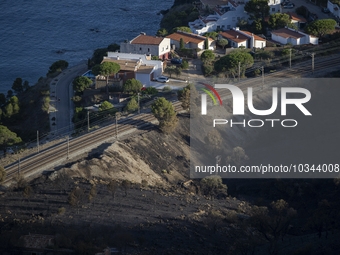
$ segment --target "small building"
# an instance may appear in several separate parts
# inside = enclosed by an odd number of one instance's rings
[[[120,71],[116,74],[109,77],[109,85],[122,86],[125,81],[133,78],[140,81],[144,86],[150,86],[152,80],[157,77],[161,75],[163,71],[163,62],[159,60],[151,60],[148,56],[140,54],[131,54],[116,52],[108,52],[108,57],[104,57],[102,62],[112,62],[116,63],[120,65]],[[106,87],[106,81],[105,77],[97,76],[96,81],[96,88]]]
[[[295,45],[312,44],[317,45],[318,43],[318,37],[311,35],[305,33],[301,31],[292,29],[287,27],[285,28],[279,29],[271,32],[272,36],[272,40],[280,43],[284,45],[288,43]]]
[[[227,39],[230,46],[231,46],[235,48],[240,48],[238,47],[243,46],[246,48],[251,48],[249,49],[258,48],[262,48],[266,47],[266,39],[262,38],[247,31],[242,31],[237,27],[230,30],[223,32],[219,33],[219,38]]]
[[[169,58],[169,54],[171,50],[170,45],[170,39],[165,38],[161,37],[153,36],[146,35],[145,33],[141,33],[141,34],[130,41],[127,41],[120,44],[120,51],[121,53],[144,54],[155,56],[157,56],[162,59],[167,59]]]
[[[170,39],[173,46],[174,44],[176,48],[180,48],[180,41],[182,37],[183,39],[185,49],[186,48],[194,49],[198,48],[200,49],[204,49],[204,45],[206,38],[206,37],[191,33],[189,33],[181,31],[177,31],[176,33],[171,34],[165,37]],[[213,50],[216,46],[216,42],[211,38],[208,38],[209,45],[209,49]]]
[[[288,15],[289,15],[291,23],[295,25],[299,28],[303,28],[306,25],[307,21],[304,17],[300,16],[295,13],[289,12],[285,13]],[[268,22],[270,18],[269,16],[268,16],[264,18],[264,21]]]
[[[339,18],[340,18],[340,6],[338,1],[330,0],[328,0],[327,5],[327,7],[333,15]]]

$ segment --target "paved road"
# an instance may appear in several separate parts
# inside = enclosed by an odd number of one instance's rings
[[[73,95],[73,91],[71,83],[76,76],[81,75],[87,70],[87,64],[81,64],[68,69],[67,69],[57,77],[56,76],[57,81],[55,86],[51,85],[51,91],[55,90],[55,101],[50,103],[55,105],[56,112],[51,112],[50,116],[51,120],[54,116],[56,119],[55,124],[51,129],[54,134],[62,134],[71,131],[71,119],[73,111],[73,102],[70,100]]]
[[[311,2],[304,0],[291,0],[291,2],[295,4],[295,8],[291,9],[282,9],[283,14],[284,13],[291,12],[296,12],[295,9],[301,6],[305,6],[310,12],[315,13],[317,14],[319,19],[328,19],[332,18],[332,16],[328,14],[326,14],[321,11],[322,7],[316,5],[311,3]]]

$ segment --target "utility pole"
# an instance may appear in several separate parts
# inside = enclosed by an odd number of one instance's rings
[[[291,68],[291,57],[292,49],[290,47],[289,52],[290,50],[290,55],[289,68]]]
[[[315,53],[312,53],[312,74],[314,74],[314,57]]]
[[[67,136],[67,161],[69,158],[69,136]]]
[[[116,112],[115,116],[116,124],[116,138],[118,141],[118,127],[117,124],[118,126],[117,122],[118,114],[117,113],[119,112]]]
[[[37,150],[39,154],[39,132],[37,129]]]
[[[19,157],[18,164],[18,172],[20,175],[20,155],[17,157]]]
[[[138,114],[140,114],[140,93],[138,93]]]
[[[89,109],[87,112],[87,119],[88,129],[88,133],[90,128],[89,114]]]
[[[240,83],[240,72],[241,74],[240,69],[240,63],[239,61],[238,68],[238,79]]]
[[[262,66],[262,88],[263,90],[264,82],[264,66]]]

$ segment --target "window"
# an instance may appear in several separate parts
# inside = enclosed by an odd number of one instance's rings
[[[217,29],[220,29],[220,26],[218,24]]]
[[[150,48],[148,48],[148,52],[150,52]]]
[[[125,72],[125,79],[127,76],[127,72]]]
[[[169,46],[167,44],[166,49],[167,51],[169,47]]]
[[[232,17],[232,21],[236,21],[236,17]]]
[[[164,51],[164,47],[162,47],[162,53]]]
[[[141,46],[139,50],[141,51],[142,50]]]
[[[237,20],[240,20],[240,17],[237,17]]]
[[[227,25],[227,29],[230,29],[231,27],[231,25]]]
[[[275,12],[275,8],[272,8],[272,12]]]
[[[225,28],[225,25],[222,25],[222,28]]]

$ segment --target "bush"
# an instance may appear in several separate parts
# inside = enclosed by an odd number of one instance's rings
[[[182,60],[181,68],[185,70],[187,70],[189,67],[189,63],[188,62],[184,60],[183,62]]]
[[[59,208],[58,209],[57,215],[58,213],[58,215],[62,215],[65,213],[66,209],[63,207]]]
[[[257,69],[253,72],[254,76],[256,76],[260,75],[261,71],[258,69]]]
[[[220,193],[224,193],[224,195],[227,195],[227,187],[226,185],[222,183],[222,180],[220,176],[215,176],[217,175],[213,176],[209,176],[204,178],[200,181],[201,189],[204,195],[208,195],[213,196],[217,195]]]
[[[172,91],[171,87],[169,86],[165,86],[162,90],[163,93],[170,94]]]
[[[148,182],[146,180],[142,180],[141,185],[144,187],[148,187]]]
[[[283,49],[281,52],[281,56],[289,56],[290,52],[290,49]],[[295,49],[291,49],[292,57],[295,52]]]
[[[146,89],[142,90],[142,94],[154,95],[158,94],[158,90],[156,88],[152,87],[147,87],[149,88],[144,88]]]
[[[68,66],[68,62],[67,62],[64,60],[60,60],[55,62],[49,67],[49,73],[53,73],[57,71],[59,68],[59,70],[63,70],[67,68]]]
[[[268,51],[258,51],[260,52],[256,52],[254,55],[254,59],[272,59],[274,56],[274,52]]]
[[[202,67],[202,71],[205,76],[206,76],[210,75],[213,71],[213,66],[207,64],[203,64]]]

